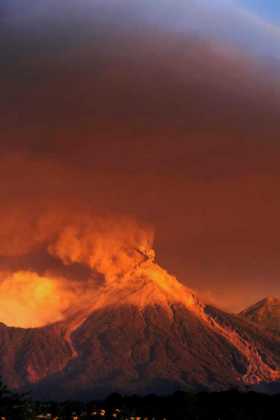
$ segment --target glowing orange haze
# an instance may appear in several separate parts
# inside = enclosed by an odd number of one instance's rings
[[[81,219],[74,215],[61,218],[59,212],[41,215],[35,222],[32,219],[32,228],[28,224],[28,216],[24,221],[23,227],[16,223],[5,223],[7,242],[2,245],[2,253],[7,250],[8,255],[27,255],[38,248],[44,247],[47,252],[64,266],[77,263],[86,267],[93,273],[92,280],[73,280],[47,272],[41,275],[32,270],[17,270],[0,273],[0,320],[9,326],[28,327],[39,327],[54,322],[62,320],[70,310],[78,310],[92,300],[98,286],[94,280],[94,273],[102,276],[103,282],[107,287],[114,282],[118,282],[147,258],[153,256],[152,246],[153,240],[153,233],[152,229],[140,225],[130,218],[120,218],[116,220],[110,217],[105,218],[84,214]],[[29,234],[26,242],[24,233]]]
[[[8,326],[25,327],[39,327],[63,319],[65,312],[74,301],[75,295],[71,287],[67,288],[64,280],[45,276],[41,276],[36,273],[25,271],[20,271],[9,274],[2,273],[2,281],[0,285],[0,320]]]
[[[118,275],[123,275],[135,267],[143,258],[142,254],[139,251],[151,248],[153,241],[153,232],[139,227],[136,223],[130,220],[119,222],[109,220],[99,221],[89,221],[85,226],[69,225],[62,229],[55,242],[48,246],[49,252],[63,261],[64,264],[79,263],[83,264],[96,271],[104,275],[107,281]]]

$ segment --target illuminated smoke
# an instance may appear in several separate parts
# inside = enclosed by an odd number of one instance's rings
[[[0,272],[0,320],[8,325],[23,327],[38,327],[62,320],[69,312],[81,309],[93,297],[98,285],[95,280],[98,274],[108,286],[113,281],[121,282],[123,277],[148,258],[152,258],[154,254],[151,248],[153,241],[153,232],[151,228],[142,225],[127,217],[103,217],[76,211],[65,215],[61,208],[54,212],[46,212],[36,217],[25,212],[19,212],[15,218],[15,211],[7,215],[1,231],[2,235],[0,249],[2,257],[13,259],[22,256],[28,257],[31,253],[42,252],[50,258],[59,268],[60,274],[53,273],[51,269],[42,274],[38,274],[33,268],[28,270],[16,268],[12,271],[8,266],[8,272]],[[71,270],[73,265],[85,267],[88,273],[86,278],[75,278]],[[67,268],[71,275],[71,279],[65,277],[63,270]]]
[[[0,320],[8,326],[25,327],[39,327],[51,323],[62,320],[66,311],[74,301],[76,295],[69,285],[67,288],[63,279],[58,279],[46,276],[41,276],[36,273],[25,271],[20,271],[10,274],[1,273],[0,294]]]
[[[73,225],[67,226],[60,232],[56,241],[49,246],[50,253],[61,259],[65,264],[78,263],[82,263],[104,275],[107,281],[118,276],[122,276],[137,266],[144,258],[142,250],[150,250],[153,243],[153,233],[151,229],[145,229],[132,220],[126,219],[119,220],[97,218],[84,225]]]

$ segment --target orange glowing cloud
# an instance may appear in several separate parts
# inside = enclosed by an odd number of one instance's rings
[[[98,285],[95,279],[99,276],[108,286],[112,281],[119,282],[121,278],[134,269],[143,261],[153,255],[152,247],[154,234],[153,229],[140,223],[129,217],[98,216],[92,211],[79,208],[71,211],[66,207],[57,205],[55,209],[42,210],[35,214],[22,207],[21,211],[17,210],[5,213],[2,218],[3,223],[1,231],[0,254],[4,260],[13,261],[24,256],[26,262],[30,255],[43,254],[56,268],[56,273],[49,268],[40,275],[32,265],[30,269],[21,269],[8,267],[0,273],[0,321],[10,326],[23,327],[38,327],[62,320],[73,311],[79,311],[93,299]],[[86,268],[87,276],[82,279],[65,275],[65,270],[75,264]]]
[[[74,300],[75,295],[68,283],[67,288],[63,279],[58,279],[47,276],[41,276],[36,273],[25,271],[19,271],[9,274],[1,273],[0,292],[0,320],[8,326],[23,327],[40,327],[47,324],[62,320],[66,311]]]
[[[153,241],[153,232],[151,228],[141,226],[131,219],[94,218],[89,220],[81,225],[69,225],[64,228],[59,233],[56,241],[49,246],[49,252],[53,255],[61,259],[65,264],[78,263],[84,264],[98,272],[104,275],[107,281],[119,275],[123,275],[134,268],[143,258],[143,250],[148,250],[152,247]]]

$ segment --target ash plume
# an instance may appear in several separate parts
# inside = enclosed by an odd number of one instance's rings
[[[227,309],[238,311],[246,304],[263,296],[266,282],[271,285],[271,293],[279,294],[279,227],[277,223],[280,207],[278,189],[279,179],[279,111],[280,107],[279,72],[279,32],[252,19],[224,1],[171,2],[161,1],[162,7],[147,1],[77,1],[31,0],[27,9],[20,0],[1,0],[0,44],[2,53],[0,89],[0,181],[0,268],[9,272],[28,271],[43,276],[49,273],[85,284],[97,274],[99,282],[121,274],[123,265],[129,268],[142,256],[134,249],[151,241],[143,238],[136,227],[136,239],[128,235],[128,245],[120,245],[123,227],[111,227],[118,239],[111,240],[98,221],[102,217],[108,227],[123,217],[155,226],[158,261],[191,287],[203,291],[211,289]],[[101,249],[108,249],[109,243],[113,250],[109,258],[100,258]],[[96,231],[102,233],[103,240],[96,239]],[[272,57],[258,55],[263,51]]]
[[[103,216],[95,214],[92,210],[87,210],[76,207],[71,211],[57,205],[56,208],[36,214],[28,213],[27,209],[8,212],[2,218],[4,222],[1,229],[1,241],[0,252],[3,268],[0,274],[0,320],[9,325],[27,327],[36,327],[62,320],[72,308],[82,308],[89,297],[94,298],[94,294],[99,285],[97,278],[101,279],[101,283],[118,282],[129,272],[145,259],[145,252],[150,255],[153,242],[153,228],[135,221],[131,216]],[[32,270],[32,256],[38,259],[40,254],[48,258],[40,272]],[[77,279],[70,269],[75,265],[87,268],[88,276]],[[25,263],[25,267],[18,266],[13,269],[9,268],[9,263],[22,258]],[[70,276],[63,276],[68,265]],[[4,269],[6,260],[6,272]]]

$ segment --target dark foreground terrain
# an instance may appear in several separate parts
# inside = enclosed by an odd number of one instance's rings
[[[0,420],[33,420],[37,419],[62,420],[110,419],[145,420],[181,419],[198,420],[266,420],[279,418],[280,394],[272,396],[253,392],[241,392],[234,390],[219,392],[206,392],[194,393],[190,391],[186,392],[177,392],[170,396],[162,396],[150,395],[142,397],[136,395],[130,396],[122,396],[118,394],[113,394],[103,401],[80,402],[76,401],[54,402],[43,402],[33,401],[26,395],[22,395],[11,392],[3,385],[0,385]]]

